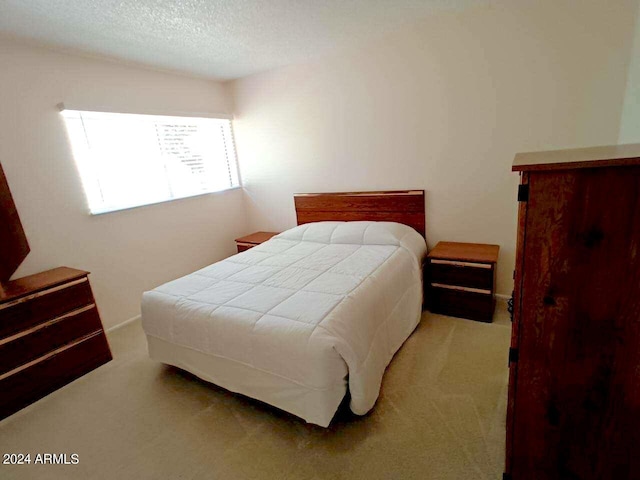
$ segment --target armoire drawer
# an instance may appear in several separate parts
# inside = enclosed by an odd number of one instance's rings
[[[432,283],[461,286],[479,289],[493,290],[493,269],[491,264],[432,259],[430,260],[430,274]]]
[[[66,313],[76,309],[93,303],[93,297],[89,283],[86,277],[78,280],[46,289],[4,304],[0,305],[0,339],[11,336],[24,330],[28,329]]]
[[[0,340],[0,375],[18,367],[91,333],[102,330],[101,322],[95,305],[90,305],[71,311],[39,325]]]

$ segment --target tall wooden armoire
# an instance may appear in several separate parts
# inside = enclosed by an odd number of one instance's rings
[[[561,151],[517,154],[512,169],[521,173],[514,301],[515,306],[511,348],[509,356],[510,368],[505,479],[522,480],[566,479],[571,480],[640,479],[640,144]]]

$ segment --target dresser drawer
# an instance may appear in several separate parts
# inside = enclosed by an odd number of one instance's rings
[[[495,301],[492,295],[488,294],[457,290],[455,289],[431,286],[431,311],[437,313],[487,322],[492,322]]]
[[[481,289],[491,291],[493,288],[493,270],[492,265],[488,264],[432,259],[430,262],[430,274],[431,282],[435,283]]]
[[[99,332],[80,340],[63,350],[53,352],[43,359],[32,364],[12,375],[0,375],[0,418],[4,418],[34,401],[107,362],[112,358],[104,332]]]
[[[74,310],[54,319],[0,341],[0,375],[29,362],[93,332],[99,331],[103,328],[95,305],[90,305],[80,309]]]
[[[50,288],[4,304],[0,306],[0,339],[10,336],[76,309],[93,303],[93,297],[87,277],[69,283]]]

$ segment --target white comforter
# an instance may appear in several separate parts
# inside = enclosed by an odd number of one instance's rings
[[[364,414],[372,408],[378,396],[384,370],[395,353],[414,329],[420,319],[422,296],[421,264],[426,250],[424,239],[408,226],[388,222],[319,222],[293,228],[254,248],[144,293],[142,305],[142,323],[147,336],[177,345],[261,371],[312,392],[344,386],[347,378],[351,397],[350,409],[357,414]],[[280,402],[277,397],[252,391],[251,385],[232,389],[291,411],[311,422],[327,426],[337,405],[320,414],[304,413],[315,408],[287,408],[295,398]],[[175,364],[188,369],[180,361]]]

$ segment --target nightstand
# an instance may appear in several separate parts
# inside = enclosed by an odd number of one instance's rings
[[[428,255],[428,265],[427,271],[430,296],[431,312],[447,315],[466,318],[486,322],[492,322],[495,303],[495,287],[496,267],[499,251],[499,246],[495,245],[447,242],[439,242],[436,246]]]
[[[256,246],[268,240],[274,236],[278,234],[278,232],[256,232],[249,235],[235,239],[237,247],[237,252],[240,253]]]

